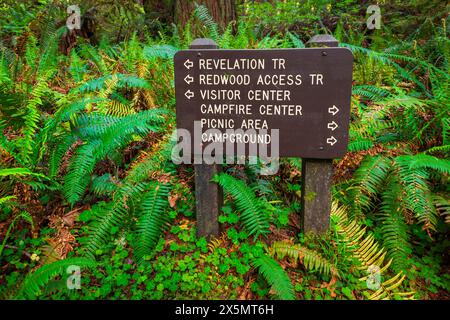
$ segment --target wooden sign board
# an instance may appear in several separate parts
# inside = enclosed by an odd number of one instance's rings
[[[265,129],[270,133],[270,129],[279,129],[279,156],[326,159],[338,158],[345,154],[348,142],[353,57],[351,51],[345,48],[307,48],[301,49],[229,50],[215,50],[195,49],[179,51],[175,56],[175,79],[177,128],[187,129],[194,135],[194,121],[200,121],[203,131],[210,129],[219,129],[223,134],[228,129],[256,130]],[[203,147],[212,141],[212,137],[203,140]]]

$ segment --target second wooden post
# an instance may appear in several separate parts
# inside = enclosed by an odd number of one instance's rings
[[[301,208],[300,224],[304,234],[308,233],[321,234],[326,232],[329,227],[331,204],[331,192],[333,168],[332,163],[333,159],[302,159],[302,179]],[[338,42],[332,35],[316,35],[307,42],[307,47],[338,47]]]

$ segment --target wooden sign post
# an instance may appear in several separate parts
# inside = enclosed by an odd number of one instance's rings
[[[216,184],[210,182],[213,175],[221,171],[220,163],[201,160],[211,149],[221,162],[224,156],[233,159],[235,149],[239,150],[239,143],[244,146],[245,152],[256,151],[258,158],[264,149],[273,157],[303,157],[302,231],[320,233],[328,228],[329,220],[332,159],[343,156],[347,151],[353,59],[351,51],[345,48],[335,48],[337,41],[329,36],[315,36],[309,44],[328,45],[325,48],[232,50],[219,50],[211,39],[196,39],[188,50],[178,51],[174,58],[177,123],[178,132],[187,132],[194,138],[185,152],[190,155],[200,156],[200,161],[194,160],[198,227],[198,236],[219,234],[218,216],[222,202],[221,192]]]
[[[329,226],[331,203],[331,192],[333,168],[332,163],[333,159],[316,159],[302,158],[302,182],[301,201],[300,224],[304,233],[311,233],[320,234],[326,232]],[[316,35],[307,42],[307,47],[338,47],[338,42],[332,35]]]
[[[206,236],[208,239],[212,236],[218,236],[220,232],[218,219],[223,201],[222,189],[215,183],[211,182],[211,179],[223,170],[220,164],[194,164],[195,178],[196,211],[197,223],[197,237]],[[211,39],[200,38],[194,40],[190,46],[190,49],[217,49],[218,47],[216,43]]]

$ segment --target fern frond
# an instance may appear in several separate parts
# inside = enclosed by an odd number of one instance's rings
[[[207,7],[203,5],[197,5],[196,3],[196,7],[194,11],[194,15],[207,27],[209,33],[209,37],[215,41],[216,43],[219,42],[219,37],[218,26],[209,13]]]
[[[126,87],[133,88],[149,88],[150,86],[146,80],[135,76],[116,73],[116,74],[104,76],[99,78],[90,80],[85,82],[76,89],[81,93],[92,92],[106,89],[108,84],[110,85],[110,90],[113,87],[122,88]]]
[[[78,52],[80,56],[84,58],[93,62],[93,63],[97,68],[100,72],[102,74],[106,74],[110,73],[110,71],[106,63],[104,58],[96,48],[89,44],[81,44]]]
[[[0,209],[1,207],[1,206],[16,198],[15,196],[8,196],[0,198]]]
[[[86,255],[89,257],[93,257],[104,245],[110,241],[113,229],[121,225],[127,215],[127,208],[125,200],[117,200],[106,205],[102,204],[98,204],[92,207],[91,209],[95,216],[96,221],[89,226],[88,235],[88,241],[86,247]],[[140,191],[144,191],[143,187]]]
[[[450,174],[450,160],[444,159],[440,159],[436,157],[424,154],[416,154],[418,155],[406,156],[409,158],[405,161],[409,161],[409,166],[411,170],[418,169],[422,169],[426,168],[435,170],[443,174]]]
[[[272,244],[270,251],[281,259],[287,256],[295,262],[299,261],[304,265],[306,269],[312,271],[316,271],[322,274],[327,275],[339,276],[338,271],[335,266],[316,252],[303,246],[300,244],[293,244],[287,241],[277,241]]]
[[[366,235],[366,228],[364,228],[355,220],[349,219],[345,206],[341,206],[334,200],[331,210],[331,216],[335,224],[336,230],[347,247],[360,264],[360,268],[369,272],[370,268],[374,267],[378,268],[380,276],[383,276],[391,265],[392,259],[386,263],[384,261],[387,253],[384,248],[380,247],[372,234]],[[403,283],[405,276],[400,272],[393,277],[388,279],[381,283],[379,288],[375,291],[368,288],[369,293],[368,295],[369,299],[377,299],[392,298],[396,296],[405,296],[412,297],[415,292],[399,292],[398,287]],[[363,281],[367,280],[367,277],[364,277],[359,280]]]
[[[72,258],[61,260],[48,264],[42,266],[34,272],[29,274],[24,280],[21,285],[16,298],[19,299],[34,299],[40,294],[42,287],[46,284],[53,278],[59,275],[62,276],[65,274],[67,274],[66,271],[69,266],[75,266],[92,268],[96,266],[96,262],[90,259],[79,257],[75,258]]]
[[[174,143],[173,141],[170,141],[171,134],[167,134],[162,138],[160,143],[156,146],[148,153],[143,153],[141,157],[131,164],[130,168],[124,180],[128,183],[139,183],[148,180],[150,174],[156,172],[166,170],[168,166],[174,165],[171,161],[171,153]]]
[[[433,202],[435,205],[440,215],[444,217],[446,223],[449,224],[450,224],[450,201],[442,196],[436,195],[434,196],[433,197]]]
[[[75,81],[75,83],[79,83],[82,82],[87,71],[87,66],[76,52],[76,50],[71,50],[70,55],[70,64],[69,71]]]
[[[302,40],[295,34],[288,31],[287,30],[287,35],[288,35],[292,43],[295,48],[305,48],[305,46]]]
[[[438,218],[438,214],[432,202],[432,194],[427,181],[430,176],[424,168],[412,169],[410,165],[411,161],[411,156],[404,155],[406,156],[399,156],[395,158],[395,163],[398,169],[399,180],[403,188],[404,193],[402,199],[407,210],[414,213],[419,222],[423,223],[425,229],[432,231],[436,231]]]
[[[73,204],[79,200],[84,193],[88,184],[96,163],[99,157],[97,153],[102,147],[102,141],[96,140],[90,143],[85,144],[76,149],[75,153],[71,159],[68,169],[68,172],[64,179],[63,191],[69,203]]]
[[[48,173],[49,177],[52,178],[56,177],[60,169],[61,163],[64,156],[71,146],[77,141],[77,137],[69,133],[67,133],[60,136],[56,141],[55,146],[51,149],[49,158],[48,163],[49,172]]]
[[[394,175],[389,180],[386,190],[383,192],[382,197],[381,213],[379,215],[381,225],[379,229],[382,236],[382,241],[383,245],[387,250],[389,257],[393,259],[392,265],[394,270],[399,273],[402,270],[408,270],[410,266],[409,264],[408,257],[411,252],[410,238],[409,233],[408,226],[405,220],[405,216],[402,199],[403,196],[402,189],[397,177]]]
[[[119,183],[115,181],[114,177],[109,174],[103,174],[105,175],[94,177],[92,180],[92,184],[91,188],[94,194],[98,195],[99,196],[111,196],[115,190],[117,190],[118,185]]]
[[[26,168],[7,168],[5,169],[0,169],[0,177],[11,176],[24,176],[29,175],[39,177],[45,177],[44,175],[37,173],[35,173],[30,170]]]
[[[40,119],[40,113],[38,108],[42,103],[42,97],[46,94],[48,87],[47,79],[43,78],[38,80],[38,83],[34,87],[32,91],[31,96],[26,106],[26,110],[27,112],[24,118],[24,126],[22,130],[23,135],[23,139],[21,139],[21,150],[22,150],[21,154],[22,160],[26,163],[30,163],[31,159],[31,155],[33,151],[34,141],[34,137],[35,133],[38,129],[38,123]]]
[[[217,183],[223,188],[226,193],[230,195],[235,199],[237,207],[241,214],[240,218],[245,228],[249,231],[250,235],[255,235],[255,237],[269,233],[269,220],[266,214],[265,209],[261,199],[256,198],[256,197],[252,190],[241,181],[225,173],[221,173],[213,178],[213,181]]]
[[[107,110],[106,114],[111,115],[117,117],[122,117],[136,113],[134,109],[130,106],[122,103],[116,100],[111,100],[107,106]]]
[[[6,58],[4,53],[2,52],[0,56],[0,86],[5,89],[9,88],[13,83],[12,79]]]
[[[360,85],[358,86],[353,86],[352,89],[352,94],[362,96],[371,100],[378,101],[388,97],[391,93],[386,89],[370,85]]]
[[[140,210],[141,215],[138,220],[136,228],[137,228],[135,253],[139,261],[150,254],[158,241],[161,233],[167,226],[170,219],[165,210],[168,206],[168,202],[169,186],[165,184],[155,183],[151,185],[150,190],[145,193],[142,197],[142,201],[140,206]]]
[[[294,300],[295,296],[293,286],[288,276],[285,271],[278,263],[278,262],[271,257],[267,255],[263,255],[259,257],[252,260],[252,264],[258,269],[260,274],[265,278],[271,287],[275,295],[278,299],[285,300]]]
[[[355,173],[353,179],[353,185],[350,191],[355,210],[360,211],[370,209],[372,200],[379,192],[388,174],[391,165],[389,159],[382,156],[376,157],[366,157],[361,164]]]
[[[170,45],[155,45],[153,46],[148,46],[144,47],[143,52],[145,58],[149,60],[158,59],[156,58],[167,59],[172,59],[178,50],[178,49]]]
[[[93,127],[91,122],[88,121],[91,130],[84,133],[86,139],[88,133],[91,137],[88,142],[78,148],[75,153],[70,162],[64,185],[64,193],[68,201],[72,204],[78,201],[84,193],[89,182],[90,177],[97,162],[112,154],[114,152],[118,152],[129,143],[132,142],[136,135],[143,137],[151,131],[157,131],[163,120],[162,116],[165,112],[161,109],[152,109],[117,119],[109,117],[101,116],[99,124]],[[101,119],[109,121],[116,122],[112,125],[106,126],[101,124]],[[83,117],[78,117],[79,124]],[[79,131],[83,134],[83,129]]]

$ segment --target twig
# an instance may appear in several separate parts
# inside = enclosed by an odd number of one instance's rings
[[[13,249],[17,250],[21,250],[21,249],[16,246],[6,245],[5,244],[5,248]],[[22,250],[22,255],[23,254],[27,256],[27,257],[31,259],[31,254],[28,252],[24,250]]]

